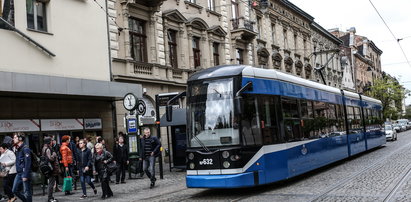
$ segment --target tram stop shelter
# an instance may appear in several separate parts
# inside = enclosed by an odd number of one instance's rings
[[[170,172],[172,168],[185,169],[186,167],[186,159],[185,154],[187,146],[186,127],[186,108],[176,108],[178,109],[173,109],[172,120],[171,122],[168,122],[165,114],[161,117],[160,122],[160,127],[167,127],[167,142],[169,150],[169,162]],[[171,147],[170,146],[170,132],[171,134]]]

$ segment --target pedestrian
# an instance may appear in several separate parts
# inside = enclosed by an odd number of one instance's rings
[[[13,140],[16,147],[16,171],[17,173],[14,182],[12,190],[14,194],[24,202],[32,202],[31,171],[32,173],[31,166],[32,161],[31,158],[31,151],[28,146],[24,144],[25,137],[24,133],[17,132],[19,133],[14,133]]]
[[[92,157],[91,150],[87,148],[85,139],[80,139],[79,142],[79,149],[77,152],[77,158],[78,160],[77,165],[79,173],[83,195],[79,199],[83,199],[87,198],[86,185],[86,181],[93,190],[95,195],[96,193],[97,195],[97,190],[94,185],[91,181],[92,169]]]
[[[0,153],[1,151],[0,161],[1,165],[7,173],[7,175],[3,177],[3,186],[4,192],[8,198],[8,202],[12,202],[16,200],[18,200],[17,199],[13,193],[12,189],[14,181],[16,174],[16,167],[15,165],[16,161],[16,157],[14,152],[9,149],[11,145],[7,143],[2,143],[0,146]]]
[[[62,144],[60,150],[60,152],[62,156],[62,161],[64,168],[64,173],[65,177],[69,177],[67,176],[73,177],[73,151],[69,148],[70,140],[71,139],[70,136],[66,135],[62,137]],[[70,191],[66,191],[65,194],[66,195],[71,195]]]
[[[111,153],[105,150],[104,149],[102,144],[98,142],[95,146],[96,152],[94,156],[94,171],[96,175],[97,173],[99,178],[100,178],[102,190],[102,199],[105,199],[113,196],[113,193],[109,185],[110,181],[109,179],[110,175],[107,168],[107,164],[111,163],[113,161],[113,157]]]
[[[155,158],[161,154],[160,151],[161,143],[157,137],[151,136],[151,133],[149,128],[145,128],[143,131],[144,136],[143,137],[141,143],[140,160],[143,160],[143,170],[150,179],[151,183],[149,188],[153,188],[155,185],[156,178],[155,177]]]
[[[48,176],[46,176],[48,179],[48,202],[52,202],[56,201],[53,196],[53,190],[56,183],[56,178],[57,180],[59,173],[60,175],[60,169],[59,165],[57,152],[55,152],[52,148],[53,144],[52,139],[51,137],[45,137],[44,140],[44,145],[42,151],[42,156],[47,157],[48,160],[53,170],[52,171]]]
[[[91,137],[88,137],[87,140],[87,147],[92,153],[92,151],[94,147],[94,145],[91,140],[92,140]]]
[[[61,146],[57,142],[54,136],[52,136],[52,149],[57,155],[57,160],[56,165],[57,163],[58,169],[60,174],[56,177],[56,182],[54,186],[55,190],[55,192],[59,192],[61,191],[58,186],[59,184],[59,177],[62,173],[61,171],[62,163],[59,162],[62,162],[62,157],[60,151]]]
[[[118,143],[114,148],[114,159],[118,166],[118,168],[116,174],[116,184],[119,184],[120,180],[120,174],[121,176],[121,183],[125,183],[125,172],[129,163],[129,152],[128,148],[124,143],[124,138],[123,136],[119,136],[118,139]]]

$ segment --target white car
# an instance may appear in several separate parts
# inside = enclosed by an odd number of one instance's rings
[[[397,140],[397,134],[396,130],[394,130],[392,125],[385,125],[385,130],[386,138],[387,140],[391,140],[392,141]]]

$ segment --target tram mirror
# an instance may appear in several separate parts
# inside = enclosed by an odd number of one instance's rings
[[[242,114],[244,110],[243,97],[241,96],[236,96],[234,100],[235,104],[234,102],[235,106],[235,113],[236,115],[240,115]]]
[[[173,110],[172,105],[167,105],[166,108],[166,118],[167,122],[171,122],[172,120],[172,112]]]

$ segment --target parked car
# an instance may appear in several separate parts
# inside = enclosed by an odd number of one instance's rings
[[[386,138],[387,140],[391,140],[392,141],[397,140],[397,133],[393,127],[392,125],[385,125],[384,131],[385,129]]]

